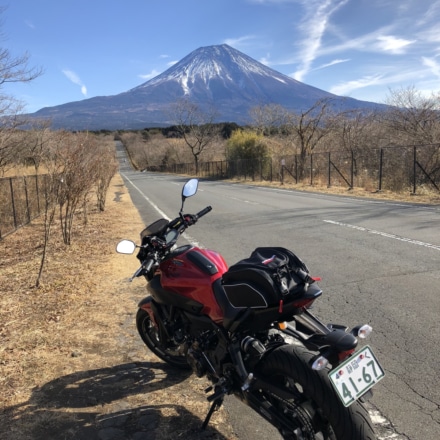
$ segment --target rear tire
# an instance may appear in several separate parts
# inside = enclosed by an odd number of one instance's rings
[[[256,371],[267,381],[292,392],[292,399],[279,398],[266,390],[262,390],[260,397],[269,401],[285,414],[294,413],[293,406],[299,406],[299,417],[292,419],[299,427],[298,432],[281,432],[284,439],[296,439],[349,440],[375,440],[376,436],[368,412],[362,403],[355,402],[347,408],[342,404],[328,378],[328,369],[319,371],[312,370],[309,364],[310,359],[316,355],[300,345],[285,345],[275,349],[264,358],[258,366]]]
[[[136,317],[136,323],[138,331],[143,341],[150,350],[157,356],[172,366],[187,370],[191,369],[184,354],[180,350],[180,346],[171,340],[161,341],[159,334],[159,329],[151,319],[149,314],[145,311],[139,308]]]

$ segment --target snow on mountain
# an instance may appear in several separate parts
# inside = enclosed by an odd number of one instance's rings
[[[247,123],[249,110],[257,105],[278,104],[291,111],[300,111],[310,108],[318,99],[331,98],[339,109],[370,108],[378,106],[378,104],[336,96],[324,91],[297,81],[266,66],[230,46],[225,44],[203,47],[195,50],[160,75],[128,91],[112,96],[97,97],[48,108],[44,108],[28,117],[51,118],[55,128],[63,128],[76,130],[123,129],[137,129],[146,127],[171,125],[176,122],[170,118],[169,111],[172,104],[184,97],[202,108],[214,106],[218,114],[218,121]]]
[[[177,81],[181,86],[185,95],[190,95],[191,88],[199,79],[208,87],[211,80],[235,81],[239,74],[242,86],[246,78],[251,79],[252,74],[269,77],[284,83],[291,81],[296,81],[274,70],[269,68],[225,44],[220,46],[203,47],[189,54],[179,62],[162,74],[143,84],[132,90],[158,85],[167,81]]]

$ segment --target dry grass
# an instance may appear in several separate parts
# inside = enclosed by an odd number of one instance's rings
[[[0,241],[0,286],[0,438],[15,440],[39,439],[96,438],[96,430],[112,421],[117,424],[121,416],[127,428],[137,430],[141,419],[152,413],[157,416],[157,439],[172,437],[199,426],[208,409],[203,390],[207,381],[172,371],[145,349],[136,333],[134,319],[137,303],[145,294],[145,282],[139,279],[129,285],[127,279],[137,268],[136,257],[115,254],[115,245],[122,237],[136,239],[143,225],[118,174],[111,183],[104,213],[89,213],[89,224],[83,225],[77,220],[71,247],[63,245],[59,231],[54,230],[50,245],[50,254],[40,289],[34,287],[41,255],[42,227],[38,220]],[[214,438],[232,438],[223,411],[213,416]]]

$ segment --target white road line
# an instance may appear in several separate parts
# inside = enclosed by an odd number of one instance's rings
[[[261,203],[251,201],[238,198],[229,196],[227,197],[231,199],[232,200],[233,200],[237,201],[241,203],[245,203],[253,205],[258,205]]]
[[[373,234],[382,236],[384,237],[393,239],[412,244],[421,246],[437,250],[440,250],[440,246],[408,238],[371,229],[353,225],[331,220],[324,220],[324,222],[336,225],[353,229]]]

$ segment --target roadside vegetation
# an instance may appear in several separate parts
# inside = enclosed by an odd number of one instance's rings
[[[320,190],[330,187],[347,189],[368,194],[379,191],[383,195],[406,197],[411,193],[437,200],[440,192],[440,94],[428,97],[411,87],[390,92],[387,109],[366,113],[361,111],[337,112],[330,100],[320,100],[310,108],[298,113],[292,113],[278,105],[266,105],[253,108],[249,115],[249,125],[242,127],[232,123],[214,123],[212,113],[203,115],[197,107],[185,101],[180,103],[175,115],[176,125],[165,128],[147,128],[140,131],[118,132],[117,137],[123,142],[135,167],[140,170],[160,171],[193,174],[205,177],[231,178],[237,176],[251,176],[251,180],[287,184],[297,188]],[[227,173],[225,168],[232,169],[239,172]],[[196,127],[193,123],[194,119],[199,123]]]

